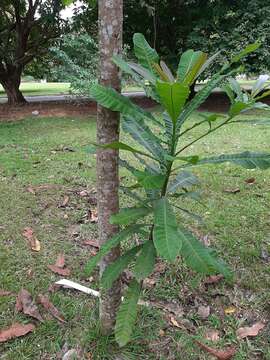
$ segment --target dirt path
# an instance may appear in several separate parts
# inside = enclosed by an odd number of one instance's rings
[[[47,117],[61,117],[70,116],[79,117],[96,116],[96,103],[89,100],[73,101],[69,100],[67,101],[57,101],[43,102],[27,103],[26,105],[13,107],[3,104],[0,105],[0,121],[12,121],[28,117],[46,116]],[[225,94],[220,92],[214,92],[200,108],[201,111],[220,112],[224,112],[228,110],[229,102]],[[143,96],[138,96],[131,98],[134,102],[147,109],[156,106],[155,102]],[[270,97],[267,97],[264,102],[270,105]]]

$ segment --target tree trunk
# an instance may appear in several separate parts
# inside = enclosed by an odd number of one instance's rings
[[[121,87],[120,77],[118,69],[112,62],[111,58],[115,54],[120,54],[122,49],[123,0],[99,0],[99,40],[100,62],[100,83],[105,86],[112,87],[119,91]],[[97,153],[97,196],[98,200],[99,230],[99,241],[102,246],[109,239],[118,231],[118,227],[111,225],[109,221],[111,214],[118,212],[119,208],[118,193],[119,180],[118,171],[118,159],[119,155],[117,150],[103,150],[99,149]],[[117,280],[109,291],[102,292],[100,303],[100,318],[102,334],[111,334],[115,323],[116,313],[121,300],[121,281]],[[119,113],[110,111],[98,105],[97,128],[97,143],[104,144],[119,140]],[[107,266],[120,256],[120,248],[116,247],[100,262],[100,276]]]
[[[11,105],[21,105],[26,103],[26,101],[23,95],[19,89],[20,84],[21,80],[21,74],[16,74],[12,76],[7,75],[4,79],[0,78],[0,82],[4,89],[8,98],[8,104]]]

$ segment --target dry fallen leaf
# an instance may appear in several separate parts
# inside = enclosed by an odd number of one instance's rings
[[[249,327],[243,327],[239,328],[236,332],[236,334],[238,338],[243,338],[251,336],[252,337],[257,336],[260,330],[262,330],[265,326],[265,324],[261,322],[258,322]]]
[[[26,227],[23,231],[23,236],[27,239],[32,250],[38,252],[40,251],[41,247],[39,240],[37,240],[36,236],[35,236],[32,228],[28,227]]]
[[[3,296],[8,296],[12,294],[12,292],[10,291],[8,291],[0,289],[0,297]]]
[[[48,296],[40,294],[39,294],[37,298],[37,301],[54,317],[61,322],[65,322],[65,320],[63,316],[60,312],[50,301],[48,297]]]
[[[35,195],[36,195],[36,193],[32,187],[30,185],[28,188],[27,186],[27,191],[32,194]]]
[[[55,261],[55,266],[59,267],[60,268],[64,268],[65,264],[65,258],[63,253],[60,253],[57,258],[56,263]]]
[[[173,326],[178,328],[182,328],[182,327],[173,316],[170,316],[169,318],[170,322]]]
[[[235,194],[240,192],[240,189],[238,188],[234,188],[236,189],[225,189],[224,192],[227,193]]]
[[[218,275],[212,275],[208,277],[204,280],[204,284],[213,284],[217,283],[223,279],[224,277],[224,276],[220,274]]]
[[[16,301],[16,309],[17,311],[21,311],[25,314],[30,316],[40,321],[44,321],[43,320],[36,305],[33,300],[31,295],[27,290],[23,289],[22,288],[18,295]]]
[[[62,207],[66,207],[69,201],[69,196],[65,195],[64,198],[64,199],[61,205],[59,206]]]
[[[100,245],[99,245],[97,240],[94,240],[91,239],[83,241],[82,245],[83,244],[84,245],[88,245],[92,246],[96,248],[100,248]]]
[[[96,210],[89,210],[88,215],[91,223],[97,223],[98,221],[98,215]]]
[[[252,185],[253,184],[257,181],[256,180],[253,176],[252,178],[249,178],[245,180],[245,183]]]
[[[238,309],[234,306],[230,306],[224,309],[224,313],[227,315],[235,313],[237,310]]]
[[[228,347],[224,350],[218,350],[210,347],[196,340],[194,340],[203,350],[214,356],[219,360],[228,360],[232,358],[236,353],[236,348],[234,347]]]
[[[220,338],[220,334],[218,330],[213,329],[209,329],[205,331],[204,338],[209,341],[214,341],[214,342],[219,340]]]
[[[81,197],[87,197],[89,194],[90,193],[86,190],[81,191],[79,194]]]
[[[63,276],[69,276],[70,274],[70,270],[66,268],[61,268],[55,265],[48,265],[48,268],[53,272]]]
[[[210,313],[210,306],[199,306],[198,309],[198,314],[201,319],[207,319],[209,317]]]
[[[35,325],[31,324],[32,323],[26,324],[14,323],[14,324],[10,326],[10,327],[0,331],[0,342],[4,342],[9,340],[13,338],[19,337],[25,335],[30,332],[31,332],[35,329]]]

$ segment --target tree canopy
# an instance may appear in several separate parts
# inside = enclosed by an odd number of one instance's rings
[[[60,12],[63,7],[61,0],[2,0],[0,9],[0,81],[7,93],[10,103],[15,103],[25,101],[19,90],[21,75],[25,66],[33,60],[45,54],[53,39],[57,38],[63,30],[65,23],[60,16]]]

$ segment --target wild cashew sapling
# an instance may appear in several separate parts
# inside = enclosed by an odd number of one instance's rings
[[[231,279],[232,273],[225,263],[218,259],[214,251],[204,245],[187,229],[177,222],[173,208],[190,213],[174,203],[176,198],[179,203],[181,198],[188,197],[197,201],[197,195],[189,188],[193,185],[198,184],[200,180],[188,170],[194,166],[230,162],[248,169],[258,168],[265,169],[270,167],[270,154],[262,153],[243,152],[238,154],[226,154],[204,158],[197,155],[186,155],[186,150],[201,139],[227,125],[235,123],[237,115],[247,110],[268,107],[258,101],[265,95],[260,93],[265,89],[266,79],[259,78],[250,94],[242,91],[238,83],[231,77],[239,71],[238,63],[241,59],[259,47],[258,43],[250,45],[224,65],[197,93],[194,98],[190,99],[190,88],[203,71],[215,61],[219,53],[209,58],[204,52],[189,50],[183,53],[179,62],[177,73],[173,74],[166,64],[160,60],[157,52],[149,46],[142,34],[134,34],[134,51],[139,63],[129,63],[118,57],[114,57],[114,62],[135,81],[144,88],[147,95],[159,103],[163,110],[162,118],[146,111],[112,89],[97,85],[92,86],[91,95],[101,105],[122,114],[122,128],[138,145],[134,147],[121,141],[101,146],[107,149],[116,149],[131,152],[141,166],[136,167],[124,160],[120,160],[121,165],[127,168],[137,181],[133,186],[125,189],[126,194],[136,201],[137,205],[123,209],[111,217],[111,223],[121,225],[123,229],[101,248],[98,254],[87,263],[85,272],[90,273],[106,253],[113,247],[136,234],[142,234],[145,241],[129,249],[116,261],[107,268],[101,279],[101,287],[110,288],[123,271],[132,264],[133,277],[119,309],[115,329],[116,340],[120,346],[124,346],[130,339],[132,328],[136,320],[137,304],[141,291],[143,279],[152,274],[157,256],[172,263],[179,256],[194,270],[203,274],[223,274],[225,278]],[[214,114],[209,115],[201,114],[201,120],[190,125],[186,124],[190,117],[218,86],[223,86],[231,102],[230,109],[226,115]],[[189,135],[194,128],[201,128],[201,134],[191,141]],[[143,222],[144,217],[148,220]],[[143,199],[141,193],[145,194]]]

